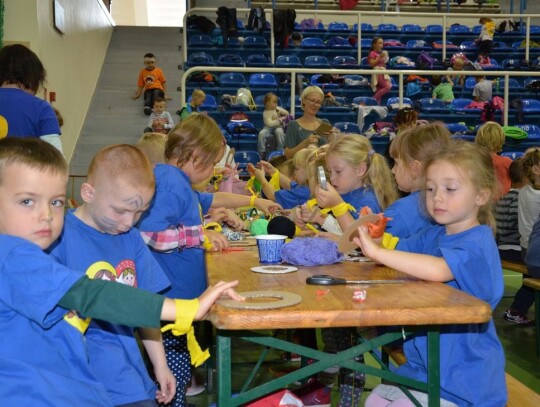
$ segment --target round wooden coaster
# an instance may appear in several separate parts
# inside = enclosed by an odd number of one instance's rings
[[[239,294],[247,299],[252,298],[265,298],[278,299],[264,302],[248,302],[250,301],[242,302],[236,301],[229,299],[218,299],[215,303],[221,306],[237,309],[254,310],[263,310],[280,308],[295,305],[301,302],[301,296],[297,294],[288,292],[278,291],[253,291],[249,292],[240,292]]]
[[[379,216],[375,214],[369,214],[361,217],[352,223],[344,232],[338,243],[338,250],[342,253],[347,253],[359,247],[353,242],[353,238],[358,237],[358,227],[366,223],[375,222],[379,221]]]

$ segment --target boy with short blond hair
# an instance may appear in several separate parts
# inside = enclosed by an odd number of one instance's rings
[[[106,147],[98,152],[90,163],[87,179],[81,186],[81,196],[84,203],[74,211],[67,212],[64,229],[51,254],[68,267],[85,271],[90,278],[105,278],[95,274],[107,269],[107,279],[157,293],[164,291],[170,284],[168,279],[136,230],[132,228],[149,204],[154,194],[155,183],[151,164],[145,155],[136,147],[124,144]],[[90,366],[94,376],[103,383],[115,405],[146,406],[156,398],[161,403],[169,403],[174,393],[177,382],[167,366],[160,329],[139,329],[138,333],[153,365],[153,370],[160,387],[168,396],[163,398],[148,374],[132,328],[107,323],[93,321],[87,326],[86,335]],[[117,378],[111,382],[110,377]]]
[[[240,299],[231,289],[236,283],[218,283],[193,302],[172,300],[123,285],[88,279],[82,272],[66,268],[44,252],[58,237],[62,229],[68,176],[68,167],[61,153],[48,143],[35,138],[8,138],[0,140],[0,331],[8,334],[0,335],[0,399],[3,404],[11,406],[50,405],[66,405],[82,407],[112,407],[113,403],[101,383],[97,381],[89,369],[85,340],[81,333],[65,320],[75,309],[89,317],[129,326],[159,327],[161,319],[175,322],[176,329],[186,332],[190,329],[191,319],[202,319],[214,301],[224,292],[235,298]]]
[[[206,95],[204,91],[200,89],[195,89],[192,94],[190,103],[189,103],[177,112],[180,117],[180,121],[184,120],[191,114],[199,111],[199,107],[203,104],[206,99]]]

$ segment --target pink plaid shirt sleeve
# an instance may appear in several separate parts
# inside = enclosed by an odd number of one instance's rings
[[[185,226],[181,225],[175,228],[171,228],[164,231],[154,232],[140,232],[143,239],[148,246],[154,250],[160,252],[171,252],[177,249],[181,251],[186,248],[201,247],[204,241],[204,234],[202,225],[190,226]]]

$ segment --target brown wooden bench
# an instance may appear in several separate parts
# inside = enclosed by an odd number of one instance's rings
[[[506,374],[506,378],[508,397],[506,407],[536,407],[540,406],[540,395],[507,373]],[[398,366],[406,362],[406,357],[401,349],[387,347],[383,347],[383,349],[392,359]],[[540,289],[540,280],[538,280],[538,289]]]
[[[504,269],[520,273],[527,275],[528,273],[525,264],[518,262],[506,260],[501,260],[503,270]]]
[[[540,279],[536,278],[526,278],[523,280],[523,284],[535,290],[534,292],[535,296],[535,321],[536,341],[536,345],[537,357],[540,357]]]

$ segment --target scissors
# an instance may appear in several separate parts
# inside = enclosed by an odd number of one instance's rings
[[[316,275],[307,278],[305,283],[312,285],[333,285],[356,284],[381,284],[402,283],[407,281],[405,280],[347,280],[343,278],[333,277],[329,275]]]

